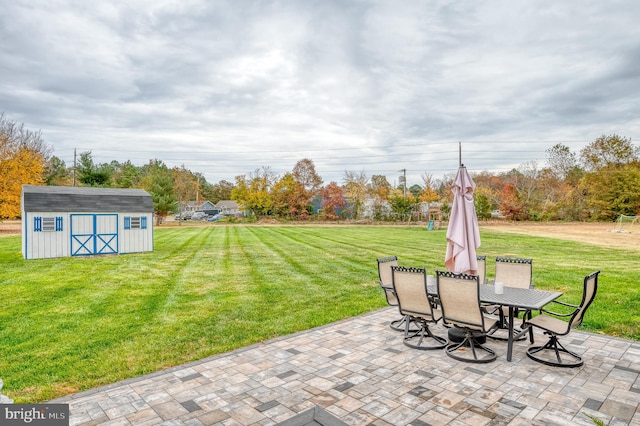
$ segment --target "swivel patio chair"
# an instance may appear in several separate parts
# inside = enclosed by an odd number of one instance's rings
[[[480,284],[486,284],[487,282],[486,271],[486,255],[478,255],[477,258],[478,273]]]
[[[502,257],[496,257],[495,272],[495,282],[503,282],[505,286],[520,288],[533,288],[532,277],[532,259],[528,258]]]
[[[480,343],[478,338],[484,336],[498,326],[498,319],[485,315],[480,303],[480,296],[479,279],[477,275],[458,274],[452,272],[436,271],[438,294],[444,323],[454,325],[464,330],[464,339],[460,342],[447,344],[445,351],[448,356],[459,361],[477,363],[488,363],[496,360],[497,356],[494,350]],[[465,353],[471,356],[464,356]]]
[[[398,301],[393,288],[392,279],[392,272],[391,270],[392,266],[398,266],[398,260],[397,256],[387,256],[389,257],[377,258],[379,280],[379,284],[384,292],[386,300],[389,306],[398,306]],[[391,321],[390,326],[393,330],[400,331],[404,331],[406,322],[411,320],[408,316],[403,315],[400,319]]]
[[[563,367],[578,367],[583,365],[583,361],[580,355],[567,349],[559,342],[558,336],[568,335],[572,328],[579,326],[582,322],[586,311],[593,301],[597,290],[599,270],[584,277],[582,299],[580,305],[575,305],[559,301],[553,301],[554,304],[574,309],[568,313],[559,313],[544,309],[540,310],[540,314],[524,322],[522,326],[539,327],[549,338],[546,344],[541,346],[530,346],[526,352],[528,357],[537,362],[552,366]],[[569,318],[568,322],[561,319]]]
[[[502,257],[496,257],[495,270],[495,278],[493,282],[502,282],[505,286],[517,288],[524,288],[526,289],[533,288],[532,275],[532,258]],[[496,331],[489,334],[489,337],[499,340],[507,340],[508,338],[501,333],[497,333],[498,330],[504,330],[508,328],[508,308],[494,305],[485,306],[485,310],[489,313],[498,314],[500,318],[500,324]],[[525,312],[524,316],[531,318],[531,312]],[[515,316],[520,315],[517,307],[515,311]],[[521,335],[518,340],[523,340],[527,336]],[[531,342],[534,335],[530,334]]]
[[[437,323],[442,317],[441,311],[435,307],[433,299],[428,292],[426,270],[422,268],[410,268],[399,266],[392,266],[392,276],[393,288],[398,300],[398,306],[401,314],[411,319],[411,321],[405,321],[404,338],[404,344],[409,347],[422,350],[443,349],[447,344],[447,339],[433,334],[429,327],[429,323]],[[418,326],[417,330],[410,330],[410,323]]]
[[[478,264],[477,274],[481,285],[487,283],[486,272],[486,255],[477,255],[477,266]],[[464,338],[464,331],[455,327],[450,327],[450,325],[445,325],[449,327],[448,335],[449,341],[453,343],[456,342],[461,342]],[[482,337],[476,340],[483,344],[486,340],[486,336],[482,336]],[[488,305],[490,310],[494,311],[498,309],[498,306]]]

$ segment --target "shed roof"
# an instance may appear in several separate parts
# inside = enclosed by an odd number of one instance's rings
[[[29,212],[118,212],[153,212],[153,203],[151,195],[143,189],[131,189],[109,188],[49,186],[42,186],[22,185],[22,212]]]

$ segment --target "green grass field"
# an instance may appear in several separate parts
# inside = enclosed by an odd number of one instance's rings
[[[0,237],[0,302],[0,376],[4,381],[3,393],[21,403],[39,402],[158,370],[381,308],[387,304],[377,282],[376,257],[397,255],[402,265],[426,267],[430,271],[444,268],[445,230],[427,232],[424,227],[384,226],[187,226],[155,229],[155,252],[118,256],[23,260],[20,251],[20,236]],[[482,246],[478,254],[533,257],[535,287],[566,292],[562,300],[579,303],[583,276],[595,270],[601,269],[599,292],[583,323],[583,330],[640,340],[640,264],[637,252],[611,249],[556,239],[522,236],[482,230]],[[493,274],[492,262],[488,261],[488,276]]]

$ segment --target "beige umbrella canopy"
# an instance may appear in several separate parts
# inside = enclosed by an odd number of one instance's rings
[[[446,269],[451,272],[473,274],[478,274],[477,255],[476,250],[481,244],[477,217],[474,202],[474,196],[475,184],[463,164],[458,169],[452,188],[454,197],[446,235],[447,243],[445,262]]]

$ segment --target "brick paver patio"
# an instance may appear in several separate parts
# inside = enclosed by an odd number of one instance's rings
[[[275,425],[311,408],[318,407],[349,425],[594,425],[587,413],[611,425],[640,425],[640,343],[606,336],[575,331],[563,339],[564,344],[583,355],[585,366],[575,369],[554,368],[535,363],[526,357],[527,342],[516,342],[512,362],[506,362],[506,342],[488,340],[487,344],[499,353],[498,361],[488,364],[471,364],[458,362],[446,356],[443,351],[419,351],[402,345],[402,333],[389,329],[388,322],[397,317],[397,308],[389,308],[159,372],[52,401],[70,404],[70,425]],[[435,333],[446,337],[448,331],[440,325],[432,327]]]

